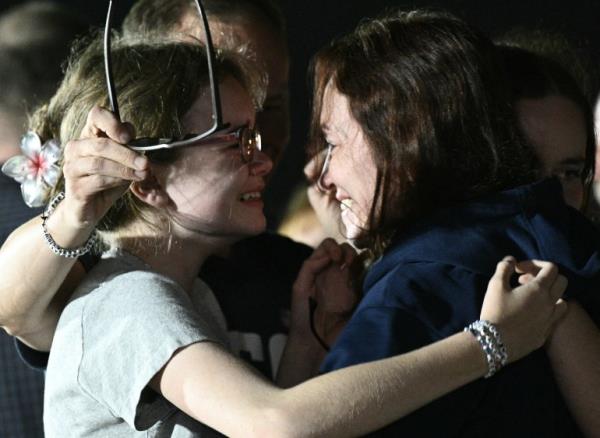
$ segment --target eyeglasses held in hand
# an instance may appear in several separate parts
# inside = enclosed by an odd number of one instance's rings
[[[205,42],[211,97],[213,126],[201,134],[189,134],[180,139],[174,138],[159,138],[147,137],[134,139],[128,143],[128,147],[137,151],[150,151],[196,145],[209,145],[230,142],[239,144],[241,156],[244,162],[253,161],[255,150],[261,150],[261,136],[257,129],[244,126],[232,132],[215,134],[228,128],[229,124],[223,122],[220,96],[214,68],[215,58],[215,52],[206,15],[201,1],[195,0],[201,20],[206,41]],[[109,0],[104,36],[104,55],[105,71],[108,95],[112,111],[117,119],[121,121],[116,89],[113,77],[111,55],[111,38],[112,0]]]

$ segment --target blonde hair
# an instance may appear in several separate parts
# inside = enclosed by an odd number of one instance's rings
[[[137,137],[179,137],[185,134],[181,122],[202,89],[209,85],[208,70],[204,46],[179,42],[124,40],[115,35],[112,53],[113,70],[122,119],[134,124]],[[63,146],[70,140],[78,138],[85,125],[88,113],[94,105],[109,106],[104,74],[102,42],[99,37],[78,43],[80,48],[69,62],[64,79],[58,90],[48,103],[40,107],[31,118],[31,128],[44,140],[57,137]],[[99,230],[111,232],[112,236],[138,218],[153,227],[163,223],[156,218],[164,218],[164,213],[158,212],[139,200],[128,191],[114,204],[99,224]],[[261,106],[265,94],[266,80],[248,61],[229,53],[218,52],[215,66],[216,74],[220,81],[227,77],[232,77],[241,83],[253,100],[257,108]],[[177,157],[176,149],[147,154],[151,160],[169,163]],[[62,177],[56,189],[62,191],[65,183]]]

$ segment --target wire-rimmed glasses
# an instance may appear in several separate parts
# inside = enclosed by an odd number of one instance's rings
[[[323,180],[328,170],[332,152],[333,148],[333,145],[327,144],[325,159],[322,166],[321,171],[317,180],[316,185],[318,190],[324,193],[328,191],[327,187],[324,185]]]
[[[201,20],[206,41],[205,42],[211,96],[213,125],[207,131],[197,134],[189,134],[180,139],[174,138],[159,138],[147,137],[134,139],[128,143],[128,147],[137,151],[149,151],[175,148],[194,145],[205,145],[223,143],[239,143],[241,156],[244,162],[252,161],[255,150],[261,150],[261,136],[257,129],[246,126],[241,127],[234,131],[220,134],[215,133],[229,128],[229,123],[223,123],[220,95],[214,69],[215,53],[209,27],[204,8],[200,0],[196,0],[196,4]],[[121,120],[115,84],[113,78],[111,55],[111,40],[112,0],[109,0],[104,36],[104,59],[106,80],[109,100],[112,111],[117,119]]]

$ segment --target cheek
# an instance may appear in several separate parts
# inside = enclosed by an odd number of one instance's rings
[[[561,181],[563,189],[563,195],[566,203],[574,208],[579,209],[582,207],[583,200],[584,196],[584,187],[582,183],[578,181]]]
[[[361,205],[366,214],[368,215],[372,208],[374,201],[375,190],[377,177],[377,169],[371,157],[363,157],[362,165],[358,166],[356,174],[358,175],[358,181],[360,182],[361,196]]]
[[[185,164],[186,168],[172,175],[169,184],[169,191],[174,197],[188,202],[217,204],[223,201],[226,195],[237,190],[241,179],[240,175],[248,170],[240,166],[239,154],[227,153],[210,160],[190,160]]]

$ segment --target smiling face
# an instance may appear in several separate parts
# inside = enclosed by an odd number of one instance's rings
[[[367,226],[374,197],[377,174],[377,168],[362,129],[351,113],[348,98],[337,91],[334,85],[330,82],[325,89],[320,122],[327,143],[333,147],[327,172],[323,175],[322,182],[326,189],[333,191],[335,197],[340,203],[341,219],[345,229],[345,237],[351,240],[355,240],[363,235]]]
[[[540,99],[522,99],[517,102],[517,112],[525,134],[534,147],[542,165],[542,177],[557,176],[561,182],[566,203],[577,209],[581,208],[584,196],[584,188],[582,180],[582,174],[584,167],[587,136],[583,113],[576,104],[569,99],[559,96],[550,96]]]
[[[261,193],[265,185],[264,178],[272,169],[272,162],[264,153],[257,151],[252,162],[243,162],[238,144],[222,143],[213,145],[190,146],[182,150],[176,161],[163,168],[162,184],[170,199],[168,210],[174,222],[185,234],[185,230],[214,236],[230,236],[236,239],[264,231],[266,224],[261,197]],[[239,82],[231,78],[226,78],[220,85],[224,123],[229,123],[228,131],[233,131],[242,126],[255,126],[255,113],[251,99]],[[206,131],[211,123],[211,106],[209,93],[205,89],[182,120],[186,132],[194,133]]]

